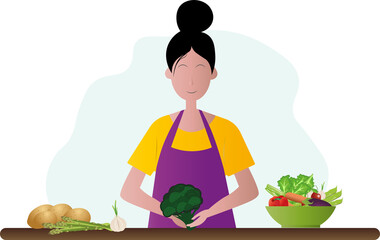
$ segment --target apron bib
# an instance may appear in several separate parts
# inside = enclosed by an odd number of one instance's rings
[[[201,190],[203,201],[200,207],[195,213],[196,214],[211,207],[217,202],[229,194],[223,166],[215,140],[208,123],[202,111],[199,110],[212,148],[199,151],[185,151],[172,148],[172,144],[180,122],[184,109],[178,115],[169,132],[163,145],[157,166],[153,192],[153,198],[157,199],[159,202],[163,202],[163,197],[169,190],[171,186],[181,183],[186,184],[190,184]],[[211,217],[207,218],[207,220],[196,228],[236,228],[232,208],[230,210],[220,213]],[[172,219],[150,212],[148,228],[181,228],[174,223]]]

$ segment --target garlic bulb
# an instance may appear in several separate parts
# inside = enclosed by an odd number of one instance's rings
[[[112,206],[116,216],[114,218],[111,222],[110,225],[111,230],[115,232],[119,232],[123,231],[126,227],[126,221],[118,215],[118,211],[116,205],[116,199],[115,202],[115,206]]]
[[[325,192],[321,190],[322,191],[317,192],[321,195],[321,200],[323,200],[327,197],[326,196]]]
[[[123,231],[126,227],[126,221],[122,218],[119,216],[115,216],[115,218],[111,221],[110,226],[111,230],[115,232],[119,232]]]
[[[307,193],[306,198],[311,198],[311,197],[313,193],[313,191],[311,191]]]

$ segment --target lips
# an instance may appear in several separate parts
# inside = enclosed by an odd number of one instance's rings
[[[192,92],[186,91],[187,93],[192,94],[196,93],[198,91],[194,91]]]

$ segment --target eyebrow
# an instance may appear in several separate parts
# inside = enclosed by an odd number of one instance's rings
[[[180,64],[178,67],[178,68],[183,65],[184,66],[189,67],[185,64]],[[201,66],[206,67],[202,64],[199,64],[195,67]]]
[[[188,55],[186,54],[182,56],[177,60],[177,61],[174,68],[173,75],[175,74],[175,70],[177,66],[177,65],[181,59],[186,57]]]
[[[184,63],[180,64],[177,68],[178,68],[182,66],[189,67],[185,64]],[[201,64],[199,64],[196,66],[194,67],[203,66],[201,67],[206,67],[206,66],[200,63]]]

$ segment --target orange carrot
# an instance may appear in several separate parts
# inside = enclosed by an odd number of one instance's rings
[[[301,195],[296,194],[289,192],[285,194],[285,197],[290,200],[293,201],[297,202],[302,203],[302,201],[306,200],[307,198]]]
[[[288,206],[295,206],[289,202],[288,201]]]

